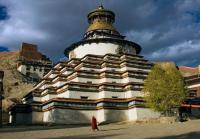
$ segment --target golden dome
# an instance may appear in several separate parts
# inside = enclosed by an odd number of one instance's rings
[[[96,30],[110,30],[116,32],[118,31],[113,27],[113,24],[115,20],[115,14],[113,12],[106,9],[105,10],[102,5],[98,7],[88,14],[88,18],[89,26],[86,32],[88,32]]]
[[[94,30],[109,30],[116,31],[116,29],[110,24],[106,22],[102,21],[97,21],[93,23],[89,25],[89,26],[86,32],[88,32]]]

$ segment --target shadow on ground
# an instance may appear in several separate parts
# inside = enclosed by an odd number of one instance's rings
[[[169,136],[159,137],[145,138],[148,139],[200,139],[200,132],[192,132],[188,133],[179,135]]]
[[[111,129],[107,129],[103,130],[105,129],[100,129],[100,131],[108,131],[117,130],[128,129],[126,128],[115,128]]]
[[[56,137],[50,138],[40,138],[43,139],[96,139],[111,138],[115,138],[120,135],[122,134],[112,134],[110,135],[81,135],[67,136]]]
[[[30,131],[45,130],[57,129],[72,128],[76,128],[85,127],[89,125],[56,125],[54,126],[6,126],[0,129],[0,133],[13,132],[23,132]]]

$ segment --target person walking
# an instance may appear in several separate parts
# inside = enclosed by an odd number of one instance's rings
[[[95,131],[95,130],[99,131],[97,124],[97,121],[95,117],[93,115],[92,118],[91,122],[92,130]]]

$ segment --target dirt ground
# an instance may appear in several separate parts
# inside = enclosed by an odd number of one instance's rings
[[[0,130],[0,139],[200,139],[200,120],[191,120],[193,121],[182,122],[184,123],[162,124],[143,124],[136,124],[132,123],[126,124],[112,124],[100,126],[99,125],[100,131],[94,131],[96,132],[91,131],[91,127],[89,126],[84,126],[80,127],[74,126],[53,126],[49,127],[39,126],[27,126],[9,127],[5,127],[1,129]]]

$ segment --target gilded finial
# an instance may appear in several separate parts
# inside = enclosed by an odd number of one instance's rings
[[[104,9],[103,4],[103,0],[100,2],[100,5],[98,9]]]
[[[100,9],[104,9],[103,5],[102,4],[97,8]]]

